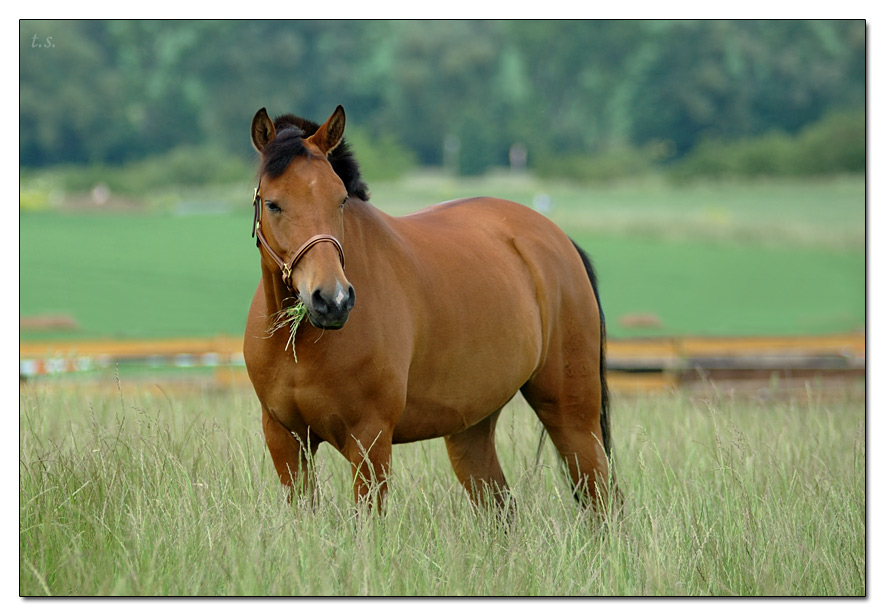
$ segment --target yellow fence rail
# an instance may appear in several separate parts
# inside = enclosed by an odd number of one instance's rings
[[[719,337],[672,337],[621,339],[609,339],[607,351],[607,361],[609,380],[613,389],[656,389],[703,378],[739,379],[768,377],[776,373],[800,377],[863,376],[865,372],[866,342],[864,333],[815,336]],[[241,337],[220,336],[209,338],[138,340],[31,341],[20,342],[20,377],[24,379],[52,374],[86,372],[121,364],[155,367],[189,368],[198,366],[213,368],[219,381],[245,380]]]

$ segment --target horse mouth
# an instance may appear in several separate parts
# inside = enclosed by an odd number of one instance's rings
[[[343,319],[336,320],[334,321],[315,317],[315,315],[308,309],[308,321],[316,328],[324,330],[337,330],[342,328],[347,321],[348,315],[344,315]]]

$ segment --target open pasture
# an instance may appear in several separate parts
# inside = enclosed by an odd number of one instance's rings
[[[20,594],[31,595],[865,595],[865,405],[863,384],[781,391],[771,382],[766,397],[713,390],[707,394],[616,395],[611,408],[616,471],[626,504],[604,524],[576,508],[549,441],[536,460],[540,424],[519,396],[504,410],[497,430],[498,452],[519,508],[507,532],[486,511],[475,512],[453,474],[441,440],[395,447],[388,510],[383,518],[359,513],[353,508],[347,463],[327,445],[319,449],[319,506],[286,503],[261,433],[260,411],[250,387],[201,387],[123,376],[121,384],[97,387],[61,380],[27,382],[20,394]],[[506,177],[461,182],[435,177],[413,177],[402,183],[375,185],[373,203],[396,214],[464,195],[491,194],[542,206],[593,256],[611,336],[698,334],[807,334],[858,331],[865,323],[864,179],[673,186],[653,183],[587,188]],[[257,251],[249,235],[251,186],[217,192],[204,209],[149,206],[130,212],[21,212],[21,315],[71,314],[80,326],[71,332],[22,332],[22,339],[240,336],[259,271]],[[662,320],[658,328],[632,330],[619,321],[631,313],[652,313]]]
[[[101,388],[29,384],[20,395],[20,593],[24,595],[865,595],[865,432],[863,383],[823,391],[810,384],[803,390],[761,398],[712,389],[702,395],[615,396],[612,419],[617,473],[626,504],[604,524],[577,509],[548,442],[536,461],[540,424],[519,396],[504,410],[497,430],[498,450],[518,507],[512,525],[506,530],[483,511],[475,512],[453,475],[440,439],[395,447],[387,514],[379,518],[354,509],[347,463],[327,445],[319,449],[319,504],[314,509],[304,502],[287,505],[264,444],[257,405],[249,388],[217,389],[122,383]]]
[[[542,208],[588,252],[596,264],[610,336],[661,335],[776,335],[836,333],[862,330],[865,322],[865,189],[863,176],[811,181],[759,181],[751,184],[721,183],[674,186],[651,180],[622,185],[587,187],[508,176],[459,181],[439,176],[414,176],[400,182],[372,184],[374,205],[398,215],[447,199],[488,193]],[[80,328],[74,331],[22,332],[23,339],[56,338],[176,337],[241,334],[259,272],[257,248],[250,234],[250,186],[245,184],[200,194],[154,195],[155,206],[129,212],[23,211],[20,218],[21,254],[21,315],[62,314],[72,316]],[[626,328],[620,319],[637,313],[654,315],[660,322],[656,327]]]

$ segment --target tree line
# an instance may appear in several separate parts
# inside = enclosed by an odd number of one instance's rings
[[[139,160],[183,146],[205,146],[236,154],[249,153],[248,125],[255,111],[264,106],[273,115],[291,112],[322,122],[339,102],[346,107],[349,123],[374,137],[392,140],[412,152],[420,164],[443,164],[446,142],[458,149],[457,164],[463,173],[479,173],[491,166],[506,164],[514,143],[527,150],[529,165],[571,155],[596,155],[625,148],[653,148],[660,158],[680,160],[704,142],[736,140],[773,132],[795,134],[835,110],[863,109],[866,93],[866,26],[861,21],[90,21],[20,21],[20,162],[26,168],[63,163],[116,164]]]

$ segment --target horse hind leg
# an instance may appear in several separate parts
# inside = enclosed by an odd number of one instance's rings
[[[522,388],[522,393],[541,421],[566,466],[576,500],[584,506],[589,505],[601,513],[605,511],[611,485],[609,463],[605,445],[601,420],[602,401],[600,388],[581,386],[579,392],[562,390],[556,396],[545,392],[536,385],[528,384]]]
[[[505,510],[509,502],[509,490],[497,456],[495,445],[495,427],[501,408],[480,422],[460,432],[445,437],[446,448],[454,471],[459,481],[466,490],[475,505],[487,507],[493,505],[500,511]]]

